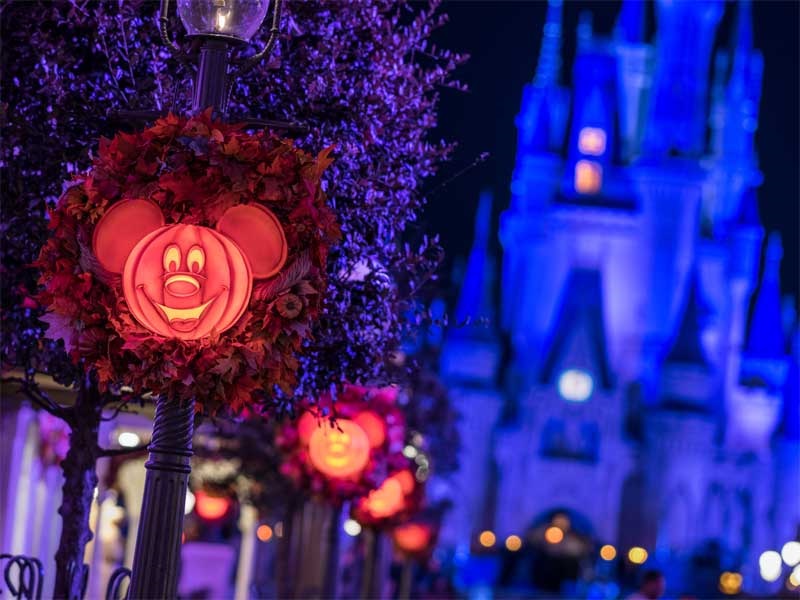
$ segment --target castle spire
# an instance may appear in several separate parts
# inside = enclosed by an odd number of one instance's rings
[[[730,87],[732,92],[740,96],[746,94],[749,81],[750,69],[753,52],[753,41],[752,10],[750,0],[739,0],[737,14],[736,36],[732,45],[733,63],[730,81]]]
[[[643,43],[645,35],[645,5],[644,0],[623,0],[622,5],[615,28],[615,36],[620,40],[628,43],[635,44]]]
[[[561,63],[562,24],[563,18],[563,0],[548,0],[548,5],[542,43],[534,79],[534,85],[538,87],[548,87],[558,84],[559,80]]]
[[[493,283],[495,279],[495,259],[490,247],[490,233],[492,229],[492,193],[485,189],[481,194],[476,215],[475,226],[475,235],[472,248],[469,256],[456,311],[456,318],[459,324],[467,320],[486,319],[493,323],[495,318],[494,287]],[[467,326],[463,331],[475,332],[476,328]]]

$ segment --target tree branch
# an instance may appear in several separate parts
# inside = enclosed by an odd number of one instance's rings
[[[40,388],[37,384],[30,380],[17,377],[3,377],[0,381],[4,384],[17,384],[19,387],[18,391],[39,407],[52,415],[65,421],[69,421],[69,409],[60,405],[44,392]]]

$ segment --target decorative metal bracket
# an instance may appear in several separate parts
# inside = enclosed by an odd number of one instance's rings
[[[44,575],[41,561],[37,558],[20,555],[5,554],[0,554],[0,561],[9,560],[3,572],[4,580],[11,597],[17,600],[42,600],[42,588]],[[15,578],[14,567],[17,569]]]

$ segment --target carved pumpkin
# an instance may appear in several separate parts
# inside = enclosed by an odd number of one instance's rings
[[[201,518],[211,521],[219,520],[227,514],[232,504],[230,498],[222,496],[212,496],[199,489],[195,494],[195,503],[194,510]]]
[[[98,222],[93,235],[93,250],[101,265],[109,271],[122,274],[124,296],[132,315],[142,326],[159,335],[186,340],[200,339],[214,332],[221,333],[234,325],[244,312],[249,302],[253,278],[267,278],[278,272],[286,261],[287,245],[281,224],[270,211],[258,205],[238,205],[227,210],[217,223],[216,230],[207,227],[184,224],[166,225],[160,208],[150,200],[124,200],[112,206]]]
[[[309,458],[312,465],[319,471],[330,478],[343,479],[348,479],[359,475],[368,464],[370,452],[369,438],[361,427],[352,421],[345,419],[337,419],[335,426],[327,421],[322,422],[318,428],[314,430],[309,441]]]
[[[393,534],[393,538],[397,547],[404,552],[411,554],[416,554],[421,553],[428,549],[433,535],[432,528],[428,525],[420,523],[408,523],[395,528]]]
[[[386,438],[386,425],[383,419],[375,413],[371,411],[362,411],[352,419],[363,428],[370,442],[370,447],[375,448],[380,447],[384,442]]]
[[[372,490],[364,500],[362,505],[362,509],[369,513],[372,518],[378,519],[391,517],[401,511],[405,505],[403,489],[400,482],[395,477],[388,477],[378,489]]]

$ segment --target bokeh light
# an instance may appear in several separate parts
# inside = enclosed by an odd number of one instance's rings
[[[607,561],[611,561],[615,559],[617,555],[616,549],[613,545],[607,544],[602,546],[600,550],[600,556],[603,560]]]
[[[741,574],[736,572],[730,572],[726,571],[721,574],[719,580],[719,590],[726,595],[733,595],[738,594],[741,590],[743,578]]]
[[[195,512],[202,518],[208,520],[215,520],[220,519],[226,515],[231,505],[231,499],[221,496],[212,496],[203,491],[197,491],[195,495]]]
[[[256,531],[256,535],[259,540],[263,542],[268,542],[273,536],[273,530],[269,525],[263,524],[258,527]]]
[[[784,544],[781,550],[781,556],[786,565],[790,566],[794,566],[800,563],[800,542],[796,541],[790,541]]]
[[[493,546],[496,542],[496,536],[492,531],[486,530],[481,532],[479,536],[479,543],[484,547],[488,548]]]
[[[760,575],[766,582],[774,582],[781,576],[782,566],[782,561],[781,556],[778,552],[771,550],[762,553],[759,558],[759,567]]]
[[[344,531],[350,536],[353,537],[357,536],[361,533],[362,529],[361,525],[356,521],[352,519],[348,519],[344,522],[343,527]]]
[[[505,542],[505,546],[509,551],[514,552],[518,551],[522,545],[522,541],[520,537],[516,535],[511,535],[506,538]]]
[[[636,564],[642,564],[646,561],[648,557],[648,553],[645,549],[641,547],[636,546],[629,549],[628,554],[628,558],[631,563]]]
[[[562,529],[556,526],[551,526],[546,529],[544,535],[546,541],[551,544],[557,544],[561,542],[564,537],[564,533]]]

